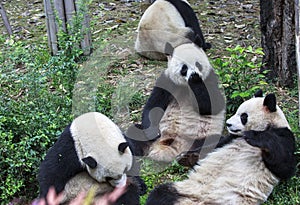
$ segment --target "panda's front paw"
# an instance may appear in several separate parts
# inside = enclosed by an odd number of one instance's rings
[[[189,85],[191,83],[197,83],[202,82],[201,76],[197,73],[192,73],[189,78],[188,81]]]
[[[252,146],[262,148],[266,147],[265,146],[265,141],[263,135],[260,133],[262,132],[256,131],[251,130],[249,131],[244,132],[244,136],[243,136],[246,141],[246,142]]]

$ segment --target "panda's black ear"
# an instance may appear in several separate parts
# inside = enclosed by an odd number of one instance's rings
[[[267,107],[270,112],[275,112],[276,110],[276,98],[274,94],[268,94],[265,98],[263,104],[263,105]]]
[[[122,142],[124,143],[120,143],[118,147],[119,152],[123,154],[125,151],[125,150],[129,145],[129,143],[127,142]]]
[[[173,54],[174,49],[172,45],[168,42],[167,42],[165,46],[165,54],[168,55],[172,56]]]
[[[263,97],[263,93],[262,89],[259,89],[254,95],[254,97]]]
[[[93,169],[97,167],[97,163],[95,159],[94,158],[89,156],[89,157],[82,158],[82,161],[91,168]]]

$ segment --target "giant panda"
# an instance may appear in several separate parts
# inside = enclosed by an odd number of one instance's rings
[[[209,49],[211,45],[205,42],[197,17],[195,13],[186,0],[156,0],[144,13],[139,23],[137,38],[135,44],[135,50],[141,55],[151,59],[162,60],[166,60],[166,57],[164,48],[166,43],[170,43],[174,48],[182,44],[194,42],[203,50]]]
[[[130,137],[133,141],[137,141],[135,147],[140,147],[140,154],[156,161],[168,163],[172,161],[181,153],[188,150],[203,147],[207,148],[207,151],[214,148],[221,135],[223,128],[225,109],[225,100],[221,89],[219,88],[218,79],[204,51],[193,43],[183,44],[174,48],[168,42],[165,49],[166,53],[170,54],[167,68],[156,81],[156,83],[143,109],[142,116],[142,123],[136,128],[133,126],[129,128],[126,136]]]
[[[294,175],[296,167],[295,150],[295,140],[288,123],[282,111],[276,104],[276,98],[274,94],[269,94],[264,97],[256,97],[242,103],[238,109],[235,115],[226,121],[229,132],[233,134],[229,143],[208,154],[204,159],[199,160],[190,172],[187,179],[179,182],[163,184],[155,188],[150,194],[147,200],[147,205],[161,204],[168,205],[176,205],[223,204],[260,204],[267,200],[274,187],[281,180],[287,179]],[[240,137],[232,138],[234,135]]]
[[[66,127],[57,141],[49,150],[46,155],[44,160],[41,162],[38,174],[38,178],[40,189],[40,198],[46,196],[50,187],[53,186],[58,194],[65,189],[66,184],[68,184],[66,193],[74,193],[65,196],[65,201],[71,200],[70,196],[77,195],[76,190],[72,190],[72,184],[81,181],[91,182],[92,181],[106,185],[108,191],[110,187],[121,186],[125,186],[127,181],[127,177],[126,173],[130,170],[133,164],[133,155],[128,143],[120,130],[109,118],[102,114],[97,112],[88,112],[74,119],[72,123]],[[131,199],[128,196],[128,204],[139,204],[138,197]],[[129,189],[124,195],[132,195],[132,192],[139,191],[134,186],[132,190]],[[83,189],[87,184],[82,184]],[[137,202],[131,201],[136,199]]]

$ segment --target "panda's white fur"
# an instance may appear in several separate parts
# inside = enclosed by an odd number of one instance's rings
[[[172,56],[168,56],[168,66],[166,70],[164,71],[166,76],[170,78],[175,84],[180,85],[188,86],[188,80],[194,72],[198,74],[200,78],[205,79],[206,79],[209,74],[213,69],[206,54],[203,50],[193,43],[187,43],[176,47],[175,46]],[[182,76],[180,72],[181,72],[181,68],[185,63],[188,67],[188,68],[186,76]],[[199,67],[195,66],[197,61],[201,66],[201,70],[200,72]]]
[[[208,154],[206,158],[199,160],[190,172],[187,179],[183,181],[167,184],[160,185],[152,191],[146,204],[149,205],[161,204],[168,202],[167,204],[182,205],[217,204],[234,204],[245,205],[260,204],[267,200],[275,185],[279,182],[279,178],[272,173],[267,167],[262,157],[264,148],[261,148],[251,145],[247,138],[239,137],[228,144]],[[282,152],[281,146],[274,148],[275,152],[279,151],[279,159],[268,159],[281,161],[275,169],[281,169],[280,166],[283,167],[284,173],[283,177],[290,177],[294,172],[296,166],[296,162],[294,154],[295,149],[293,134],[289,131],[289,126],[284,115],[280,108],[276,105],[276,111],[271,111],[263,104],[265,99],[261,97],[251,99],[243,103],[239,108],[236,114],[226,122],[230,127],[227,129],[236,128],[241,129],[243,133],[251,129],[265,130],[269,127],[276,128],[283,128],[284,136],[280,136],[285,148]],[[240,126],[241,122],[240,113],[248,113],[248,122],[249,126]],[[288,163],[290,167],[284,170],[287,165],[284,162]],[[255,142],[255,137],[251,143]]]
[[[69,180],[65,187],[63,194],[63,198],[61,203],[66,203],[73,199],[77,197],[79,193],[84,192],[88,193],[87,192],[91,190],[92,190],[96,191],[94,193],[96,197],[104,195],[106,193],[113,191],[114,187],[110,184],[106,182],[101,182],[101,183],[92,178],[87,172],[81,172]]]
[[[77,154],[81,162],[82,166],[86,167],[89,175],[99,182],[106,181],[106,176],[114,179],[110,182],[114,185],[121,183],[125,184],[126,180],[126,176],[125,172],[131,168],[132,164],[132,154],[128,146],[122,155],[117,150],[120,143],[125,143],[126,141],[121,131],[116,124],[103,114],[96,112],[89,112],[77,117],[72,123],[70,128],[74,141]],[[92,157],[96,160],[98,164],[96,168],[91,168],[84,163],[81,159],[85,158],[88,157]]]
[[[193,10],[190,7],[188,2],[184,0],[171,1],[163,0],[156,0],[144,13],[139,23],[138,27],[138,31],[137,38],[135,44],[135,50],[140,54],[146,57],[151,59],[162,60],[166,59],[165,51],[165,47],[166,43],[170,43],[174,47],[187,43],[191,43],[190,37],[196,34],[191,27],[187,27],[182,15],[185,15],[182,13],[189,13],[188,15],[194,14]],[[199,28],[197,17],[193,18],[187,18],[190,24],[194,25],[201,31],[200,26]],[[179,8],[185,7],[181,12],[173,5],[181,1],[187,4],[184,6],[179,6]],[[201,32],[198,36],[205,46],[204,38]]]
[[[268,112],[264,106],[258,106],[263,104],[264,98],[260,97],[256,97],[248,100],[241,104],[236,113],[231,118],[226,121],[228,131],[233,134],[238,135],[242,135],[244,131],[251,130],[256,130],[261,131],[265,130],[268,126],[273,125],[284,127],[288,127],[290,130],[290,127],[281,109],[276,104],[276,112]],[[242,113],[248,115],[248,122],[244,125],[241,120]],[[249,116],[247,113],[252,113]]]
[[[98,188],[102,188],[105,183],[107,187],[112,186],[126,186],[127,178],[126,172],[130,170],[133,163],[133,155],[126,140],[118,126],[112,122],[109,118],[102,114],[97,112],[90,112],[79,116],[69,125],[65,129],[54,145],[50,148],[40,166],[38,177],[40,188],[40,197],[46,197],[49,187],[53,186],[58,194],[65,189],[67,194],[64,201],[69,201],[68,196],[73,196],[78,194],[78,190],[90,186],[88,182],[98,182]],[[80,185],[77,188],[74,184]],[[137,198],[140,195],[136,192]]]
[[[168,60],[168,67],[157,80],[154,88],[144,108],[142,118],[142,126],[146,133],[160,133],[160,137],[144,150],[144,154],[148,157],[157,161],[170,162],[176,158],[182,152],[197,148],[202,145],[213,148],[221,135],[223,128],[225,109],[225,100],[221,90],[218,86],[218,79],[204,51],[193,43],[187,43],[174,48],[168,44],[171,55]],[[146,138],[152,139],[157,136],[147,136]]]

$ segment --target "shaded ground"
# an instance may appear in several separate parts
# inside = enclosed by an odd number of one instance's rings
[[[124,99],[117,93],[128,92],[127,97],[130,98],[136,94],[131,91],[137,88],[145,94],[149,95],[156,77],[161,70],[166,67],[166,62],[149,61],[140,57],[134,53],[133,48],[136,32],[136,27],[142,14],[146,7],[143,3],[128,2],[113,0],[94,0],[91,5],[91,19],[93,42],[96,49],[89,61],[82,65],[86,68],[97,69],[106,68],[105,73],[107,77],[103,80],[107,83],[118,88],[114,93],[112,100],[115,104],[112,117],[123,129],[133,121],[139,121],[139,116],[141,109],[140,104],[134,107],[130,112],[128,117],[128,99]],[[245,47],[247,46],[260,47],[259,14],[259,0],[204,0],[198,1],[192,0],[190,2],[196,13],[200,21],[202,29],[206,38],[214,47],[207,52],[210,58],[222,57],[226,47],[240,45]],[[4,0],[2,3],[6,10],[14,33],[17,39],[27,40],[29,45],[32,42],[40,42],[41,47],[47,47],[47,42],[45,18],[43,4],[43,0]],[[297,110],[297,98],[296,93],[292,96],[283,89],[277,88],[278,92],[282,95],[280,102],[291,111]],[[104,51],[98,48],[103,40],[109,43],[107,47]],[[0,19],[0,34],[7,34],[3,24]],[[126,90],[123,89],[128,87],[132,89]],[[142,96],[141,101],[146,100]],[[121,105],[124,101],[125,106]],[[81,73],[83,77],[85,73]]]
[[[204,0],[202,1],[190,1],[192,6],[197,14],[202,26],[204,34],[208,40],[214,45],[214,48],[220,51],[227,46],[239,44],[243,46],[251,45],[255,46],[259,45],[259,5],[257,0],[245,0],[241,1],[231,0]],[[132,28],[128,28],[127,33],[134,32],[135,28],[143,11],[147,7],[142,3],[118,1],[110,0],[112,1],[93,1],[90,9],[92,20],[94,24],[93,29],[93,40],[96,41],[101,37],[101,33],[106,29],[118,29],[125,24]],[[42,0],[33,0],[29,1],[15,0],[4,0],[3,5],[7,12],[14,34],[20,38],[36,41],[37,39],[46,38],[46,31],[44,9]],[[6,33],[2,20],[0,23],[0,33]],[[120,33],[123,32],[121,28]]]

